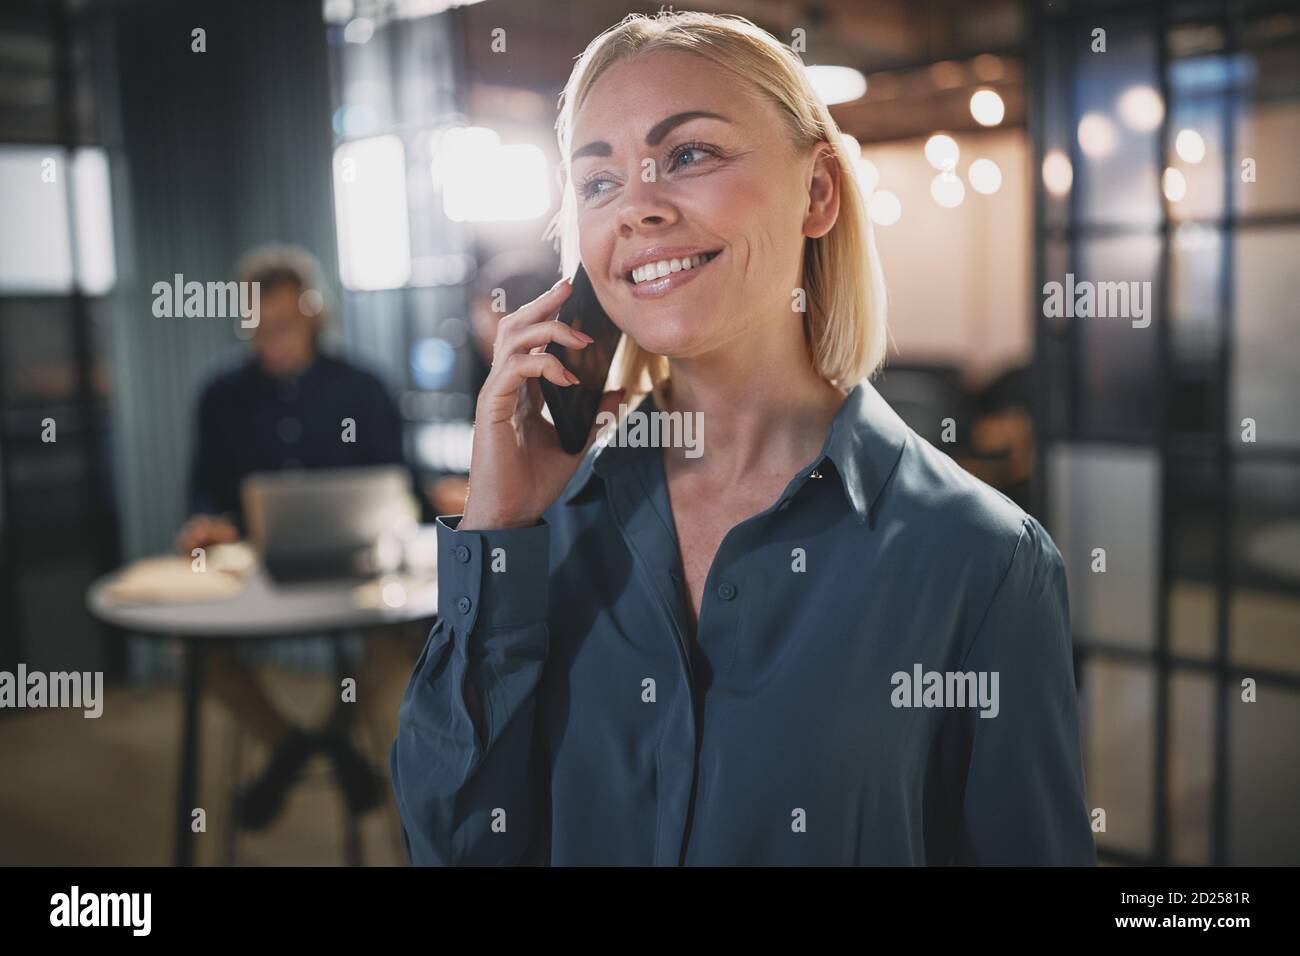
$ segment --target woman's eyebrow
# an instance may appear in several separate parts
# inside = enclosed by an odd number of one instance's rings
[[[729,123],[733,122],[730,118],[713,112],[696,110],[677,113],[662,120],[653,126],[648,132],[645,139],[646,145],[655,146],[674,128],[688,121],[699,118],[710,118]],[[574,151],[571,156],[571,162],[582,156],[610,156],[611,146],[606,141],[593,141]]]

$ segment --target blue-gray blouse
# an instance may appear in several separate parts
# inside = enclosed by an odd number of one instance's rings
[[[692,627],[660,449],[597,445],[535,528],[458,532],[459,517],[438,520],[439,612],[405,693],[389,767],[409,855],[414,864],[737,865],[1095,864],[1095,849],[1086,805],[1063,561],[1043,526],[911,431],[870,383],[856,385],[835,417],[820,455],[795,475],[778,500],[725,535],[709,572],[697,628]]]

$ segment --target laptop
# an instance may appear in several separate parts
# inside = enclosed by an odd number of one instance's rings
[[[418,513],[410,492],[410,475],[403,466],[388,465],[253,473],[241,482],[241,495],[248,534],[270,577],[280,582],[367,577],[397,569],[402,557],[398,535],[416,525]]]

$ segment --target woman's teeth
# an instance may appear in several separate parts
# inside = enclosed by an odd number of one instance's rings
[[[667,259],[643,265],[631,271],[632,283],[637,284],[665,276],[669,274],[697,267],[713,258],[716,253],[706,253],[682,259]]]

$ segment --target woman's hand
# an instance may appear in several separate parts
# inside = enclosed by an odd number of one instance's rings
[[[571,284],[564,279],[545,294],[504,318],[498,326],[492,366],[478,397],[470,469],[470,488],[459,530],[495,529],[533,526],[567,484],[583,458],[582,454],[570,455],[561,448],[555,427],[542,417],[543,398],[538,380],[542,377],[560,387],[571,387],[579,382],[556,357],[543,351],[551,341],[579,350],[594,340],[553,318],[571,291]],[[624,390],[605,393],[600,410],[615,411]],[[583,451],[590,447],[600,428],[594,423]]]

